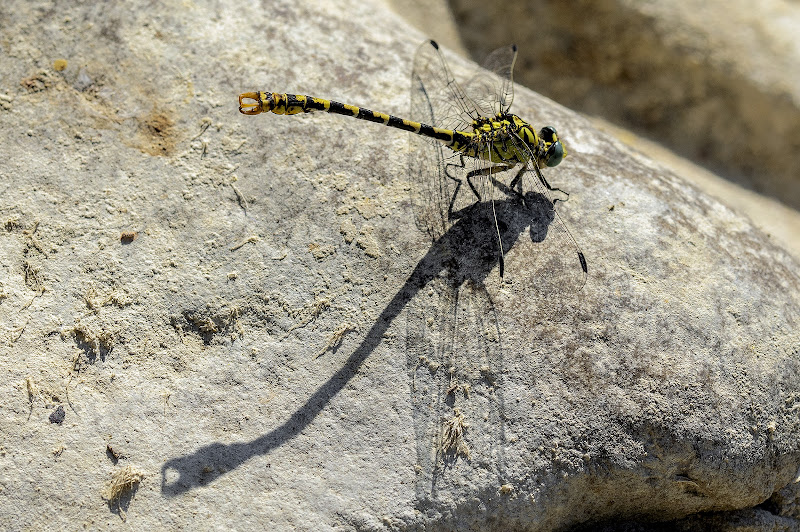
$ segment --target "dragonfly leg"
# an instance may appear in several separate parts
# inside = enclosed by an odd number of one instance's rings
[[[502,183],[495,179],[494,174],[506,171],[511,169],[516,165],[512,164],[499,164],[473,170],[469,172],[466,177],[467,181],[473,192],[478,198],[479,202],[481,199],[470,178],[477,176],[488,176],[494,186],[496,186],[503,192],[508,194],[508,188]],[[491,200],[492,216],[493,217],[498,247],[498,256],[499,274],[502,279],[504,275],[505,264],[504,257],[505,253],[503,245],[500,227],[497,217],[495,200],[492,196]]]
[[[479,201],[482,199],[476,190],[470,178],[480,175],[483,176],[490,176],[494,184],[502,189],[506,189],[504,186],[500,187],[501,183],[495,180],[492,176],[494,174],[506,171],[512,169],[514,165],[500,164],[470,171],[467,175],[467,181],[472,189],[473,193],[477,196]]]
[[[448,220],[452,220],[460,218],[460,215],[453,212],[453,208],[461,186],[463,181],[457,179],[453,179],[457,182],[456,188],[451,198],[448,208]]]
[[[521,194],[522,192],[520,183],[522,176],[526,170],[526,165],[522,165],[522,166],[510,183],[508,188],[513,189],[519,185],[519,190],[517,191]]]
[[[481,201],[481,197],[470,178],[480,171],[474,170],[467,173],[466,178],[468,184],[470,188],[476,197],[478,201]],[[454,167],[452,168],[462,169],[466,168],[466,163],[464,160],[463,153],[459,157],[459,164],[453,164],[451,163],[447,164],[447,168]],[[459,187],[462,182],[460,178],[450,175],[448,171],[444,172],[449,178],[459,182]],[[455,200],[455,196],[454,194],[453,203]]]
[[[569,199],[569,193],[561,189],[556,187],[552,187],[547,181],[541,171],[539,170],[538,165],[533,165],[538,178],[548,191],[553,192],[557,191],[565,195]],[[555,198],[552,202],[554,206],[557,201],[568,201],[565,199]],[[522,170],[527,169],[524,165]]]
[[[445,175],[449,178],[459,183],[462,181],[459,177],[450,174],[450,168],[459,169],[464,169],[466,165],[464,160],[463,155],[459,155],[459,164],[449,163],[449,162],[445,164]]]
[[[461,186],[463,183],[462,179],[450,173],[450,168],[461,169],[465,168],[466,164],[462,155],[459,155],[459,164],[447,163],[444,166],[444,173],[446,177],[452,180],[456,183],[456,187],[452,195],[448,208],[448,220],[452,220],[460,218],[459,214],[453,212],[453,208]]]

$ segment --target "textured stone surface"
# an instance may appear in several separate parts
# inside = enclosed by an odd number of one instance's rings
[[[124,518],[133,528],[406,529],[539,529],[684,518],[700,511],[746,510],[796,524],[791,486],[800,464],[798,351],[798,264],[737,214],[592,128],[585,119],[519,87],[514,110],[537,124],[555,123],[571,154],[547,179],[572,194],[558,209],[586,254],[590,275],[582,292],[545,300],[528,297],[551,278],[530,276],[543,251],[517,223],[513,201],[498,206],[509,251],[507,280],[501,283],[481,216],[469,217],[433,243],[416,227],[410,210],[405,133],[336,116],[241,116],[234,103],[238,92],[260,89],[315,94],[402,115],[408,104],[408,75],[419,36],[381,5],[360,3],[178,4],[134,12],[114,3],[68,8],[18,2],[3,8],[0,132],[0,363],[0,521],[20,527],[110,527]],[[469,455],[440,452],[443,426],[461,413]],[[130,483],[108,502],[112,477]],[[48,421],[59,406],[66,412],[61,424]],[[458,76],[468,63],[452,58]]]

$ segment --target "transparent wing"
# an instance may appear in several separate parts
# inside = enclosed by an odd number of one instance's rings
[[[586,282],[587,268],[584,254],[559,211],[564,210],[563,198],[556,198],[540,169],[534,155],[521,139],[513,137],[494,141],[495,147],[502,151],[528,151],[529,159],[525,164],[509,168],[472,158],[466,168],[461,169],[464,181],[468,172],[472,174],[471,181],[481,197],[481,203],[473,208],[483,209],[485,222],[482,235],[476,238],[476,242],[489,239],[500,244],[486,248],[504,256],[495,258],[500,264],[506,289],[510,289],[527,299],[552,301],[579,292]],[[453,200],[453,216],[458,216],[459,208],[477,199],[465,185],[459,192],[460,197]]]
[[[429,102],[433,118],[433,122],[424,122],[436,127],[455,130],[471,130],[472,121],[480,116],[480,111],[468,97],[460,85],[454,78],[441,51],[435,41],[428,41],[420,46],[415,55],[412,76],[412,82],[415,86],[411,93],[419,86],[424,91],[426,100]],[[420,121],[428,116],[427,110],[416,108],[412,97],[411,120]],[[421,111],[421,115],[415,116],[416,111]]]
[[[525,165],[510,171],[515,177],[519,176],[515,190],[511,191],[501,185],[494,188],[511,194],[517,201],[505,202],[504,207],[519,209],[521,214],[528,218],[527,237],[519,239],[516,245],[506,250],[505,263],[507,280],[532,298],[552,300],[554,296],[564,297],[580,291],[587,279],[587,266],[583,252],[559,212],[564,204],[554,197],[550,187],[540,169],[537,160],[521,139],[513,138],[509,141],[515,143],[518,150],[528,150],[530,157]]]
[[[527,234],[521,236],[516,244],[505,253],[505,280],[513,290],[527,298],[556,302],[580,291],[586,281],[587,274],[585,261],[582,252],[559,214],[545,197],[535,192],[527,192],[522,198],[522,205],[518,207],[528,214],[530,222]]]
[[[459,177],[449,173],[452,165],[460,165],[460,157],[435,140],[410,134],[409,155],[409,170],[411,185],[411,199],[417,226],[436,240],[451,226],[448,213],[459,186]],[[415,55],[411,78],[410,115],[411,120],[441,128],[455,130],[471,129],[472,115],[478,112],[466,98],[463,91],[454,79],[437,45],[431,40],[420,45]]]
[[[457,285],[451,276],[445,275],[431,281],[414,299],[409,307],[407,361],[412,390],[412,412],[415,429],[417,454],[416,494],[419,500],[434,503],[456,486],[462,485],[461,476],[469,473],[449,466],[468,457],[480,460],[484,467],[493,469],[498,476],[503,473],[501,449],[505,440],[502,392],[502,379],[505,372],[501,342],[501,334],[492,300],[483,285],[469,281]],[[462,434],[454,439],[446,427],[461,415],[466,428]]]
[[[415,220],[419,229],[436,239],[442,236],[448,227],[448,218],[447,214],[450,200],[455,193],[457,186],[456,182],[448,178],[445,172],[446,158],[443,145],[436,140],[412,134],[409,138],[408,166],[411,189],[410,194]],[[412,120],[432,125],[436,123],[433,105],[425,85],[415,70],[412,74],[411,107]]]
[[[483,63],[482,70],[464,84],[464,91],[468,99],[477,107],[480,114],[492,117],[508,111],[513,101],[514,94],[513,85],[513,70],[517,55],[517,45],[510,45],[498,49],[492,52]]]
[[[516,46],[509,46],[497,50],[488,57],[484,66],[491,70],[475,74],[466,91],[456,82],[438,45],[433,40],[420,45],[415,55],[412,76],[410,119],[444,129],[472,131],[473,122],[483,116],[493,116],[508,109],[513,99],[512,71],[516,55]],[[409,168],[412,186],[412,203],[418,227],[436,239],[449,228],[453,220],[452,214],[473,205],[478,198],[467,185],[472,184],[482,199],[489,199],[494,193],[484,173],[493,165],[485,160],[464,158],[443,147],[441,143],[430,139],[414,136],[410,139]],[[466,177],[471,172],[483,175],[468,182]]]

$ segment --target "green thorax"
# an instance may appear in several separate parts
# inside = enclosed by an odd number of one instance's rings
[[[456,137],[451,149],[470,157],[475,157],[496,163],[514,164],[519,163],[524,163],[537,156],[539,148],[539,139],[533,128],[526,122],[514,114],[500,114],[492,118],[482,117],[474,121],[472,125],[472,132],[464,132]]]

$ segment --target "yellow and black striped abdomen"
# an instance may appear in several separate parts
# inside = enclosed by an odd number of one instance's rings
[[[471,137],[471,133],[443,129],[382,113],[372,111],[368,109],[325,99],[302,95],[261,92],[250,92],[239,95],[239,109],[242,114],[252,115],[268,112],[290,115],[319,111],[349,116],[359,119],[383,124],[387,126],[411,132],[438,140],[449,146],[468,144]]]

